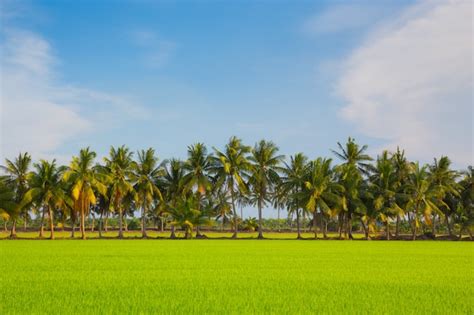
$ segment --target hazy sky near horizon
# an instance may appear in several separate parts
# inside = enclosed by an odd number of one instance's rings
[[[263,138],[273,140],[287,156],[302,151],[309,156],[330,156],[338,141],[344,142],[350,135],[362,144],[368,144],[372,155],[383,149],[405,148],[410,158],[428,162],[441,155],[447,155],[461,168],[473,163],[473,34],[472,30],[473,6],[471,1],[211,1],[7,1],[1,1],[0,47],[1,51],[1,145],[0,158],[13,157],[20,151],[29,151],[36,158],[56,158],[65,164],[81,147],[90,146],[102,156],[108,153],[110,145],[126,144],[134,150],[153,146],[161,158],[186,157],[186,146],[202,141],[209,146],[222,147],[232,135],[237,135],[250,145]]]

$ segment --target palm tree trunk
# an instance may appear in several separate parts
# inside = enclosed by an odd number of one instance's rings
[[[452,229],[452,228],[449,221],[449,218],[446,214],[445,219],[445,221],[447,226],[448,232],[449,237],[452,237],[453,236]]]
[[[11,232],[10,234],[10,238],[12,239],[17,237],[16,230],[16,218],[14,218],[12,222]]]
[[[106,211],[106,214],[104,226],[104,232],[106,232],[107,234],[108,230],[108,225],[109,211]]]
[[[395,236],[398,240],[399,236],[400,228],[400,217],[401,216],[397,215],[396,224],[396,230],[395,234],[396,232]]]
[[[127,217],[126,213],[123,213],[122,211],[122,214],[123,228],[125,232],[128,232],[128,224]]]
[[[259,217],[258,228],[259,230],[257,239],[263,239],[264,237],[263,238],[262,221],[262,203],[261,198],[259,198],[258,203],[258,213]]]
[[[27,225],[28,215],[28,211],[25,211],[24,222],[24,224],[23,229],[25,233],[27,230]]]
[[[160,230],[163,234],[164,230],[164,218],[162,215],[160,218],[161,227],[160,225]]]
[[[389,240],[390,240],[390,227],[388,218],[387,217],[386,224],[386,239]]]
[[[339,239],[342,239],[342,228],[344,217],[344,215],[339,214],[338,217],[338,229]]]
[[[119,231],[118,238],[122,239],[123,237],[123,215],[122,210],[123,209],[119,208]]]
[[[145,204],[142,208],[142,216],[141,220],[142,230],[142,238],[147,238],[146,225],[145,219],[146,211],[146,207]]]
[[[370,238],[368,226],[366,227],[365,223],[363,222],[362,218],[360,218],[360,222],[362,226],[364,231],[365,237],[366,240],[370,240]]]
[[[316,209],[313,213],[313,223],[314,235],[314,239],[317,239],[318,238],[317,233],[317,221],[316,216],[317,212]]]
[[[81,222],[80,227],[81,233],[81,237],[83,240],[86,239],[85,228],[85,209],[84,205],[82,205],[81,210]]]
[[[301,239],[302,237],[301,238],[300,223],[300,213],[298,208],[296,211],[296,213],[297,219],[296,217],[297,223],[297,239]]]
[[[325,227],[326,223],[326,218],[324,216],[322,212],[321,213],[321,230],[323,234],[323,238],[326,239],[327,239],[326,231]]]
[[[432,232],[435,239],[436,237],[437,231],[436,218],[437,218],[435,213],[433,214],[432,225]]]
[[[280,207],[278,207],[278,222],[277,220],[278,224],[278,232],[281,232],[280,216],[280,211],[281,211]]]
[[[237,239],[238,233],[237,213],[236,211],[235,204],[235,198],[233,184],[232,182],[231,189],[231,198],[233,211],[234,217],[234,232],[232,236],[232,239]]]
[[[54,238],[54,227],[53,216],[53,212],[50,206],[48,206],[48,211],[50,227],[50,239],[53,240]]]
[[[347,224],[348,222],[348,235],[350,240],[353,240],[352,229],[352,212],[349,212],[348,219]]]
[[[99,238],[102,238],[103,219],[103,215],[104,209],[101,209],[99,219],[99,223],[98,230]]]
[[[43,238],[44,234],[44,222],[45,210],[43,206],[42,210],[42,214],[40,224],[39,238]]]

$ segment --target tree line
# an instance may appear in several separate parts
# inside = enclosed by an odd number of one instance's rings
[[[358,145],[352,137],[344,144],[338,143],[337,149],[332,151],[340,164],[333,164],[333,159],[318,157],[312,160],[300,152],[286,159],[272,141],[261,140],[252,147],[245,145],[238,137],[232,137],[222,150],[213,147],[211,153],[202,142],[188,146],[186,160],[171,159],[160,162],[153,149],[141,150],[135,155],[127,146],[111,147],[109,154],[101,163],[96,163],[96,153],[89,148],[81,149],[68,166],[59,166],[56,161],[41,160],[33,164],[29,153],[21,153],[13,160],[5,159],[0,178],[0,212],[4,220],[10,221],[10,237],[15,238],[18,219],[24,218],[25,223],[30,214],[34,213],[41,218],[39,236],[43,237],[44,224],[49,223],[50,238],[54,239],[55,221],[70,222],[72,238],[78,222],[82,239],[86,239],[86,217],[92,212],[98,214],[100,238],[109,215],[116,215],[118,220],[118,238],[124,238],[124,215],[133,216],[139,212],[142,238],[147,238],[147,224],[151,218],[159,218],[162,224],[170,227],[170,238],[176,238],[176,229],[183,230],[186,238],[203,237],[201,228],[215,223],[232,228],[232,238],[237,238],[243,217],[238,215],[237,207],[252,206],[258,208],[258,217],[255,223],[259,238],[264,238],[263,213],[265,208],[283,209],[296,218],[297,237],[301,238],[301,218],[310,217],[315,238],[327,238],[329,223],[336,225],[339,238],[352,239],[354,222],[361,225],[367,240],[371,233],[379,232],[384,238],[399,237],[401,223],[408,225],[411,231],[410,239],[416,240],[421,229],[429,229],[434,237],[438,226],[443,223],[452,239],[467,233],[472,237],[474,194],[472,165],[463,171],[454,170],[448,157],[443,156],[426,165],[407,160],[403,150],[398,149],[394,152],[384,151],[374,159],[367,154],[367,145]]]

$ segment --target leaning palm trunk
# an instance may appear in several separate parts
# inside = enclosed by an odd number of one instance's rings
[[[102,238],[102,230],[103,218],[103,214],[104,210],[102,208],[100,212],[99,221],[98,230],[99,238]]]
[[[50,206],[48,206],[48,211],[50,227],[50,239],[53,240],[54,238],[54,227],[53,216],[53,212]]]
[[[15,238],[17,237],[16,230],[16,218],[14,218],[12,222],[11,232],[10,234],[10,238]]]
[[[367,228],[362,218],[360,218],[360,222],[364,230],[365,239],[368,240],[370,240],[369,229],[368,225]]]

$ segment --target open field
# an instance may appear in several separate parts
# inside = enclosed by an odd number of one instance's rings
[[[472,266],[474,248],[471,242],[356,242],[342,241],[320,242],[270,241],[192,240],[188,241],[130,240],[90,240],[86,241],[0,241],[0,289],[2,293],[0,314],[53,313],[231,313],[235,314],[256,313],[356,313],[473,314],[474,276]]]

